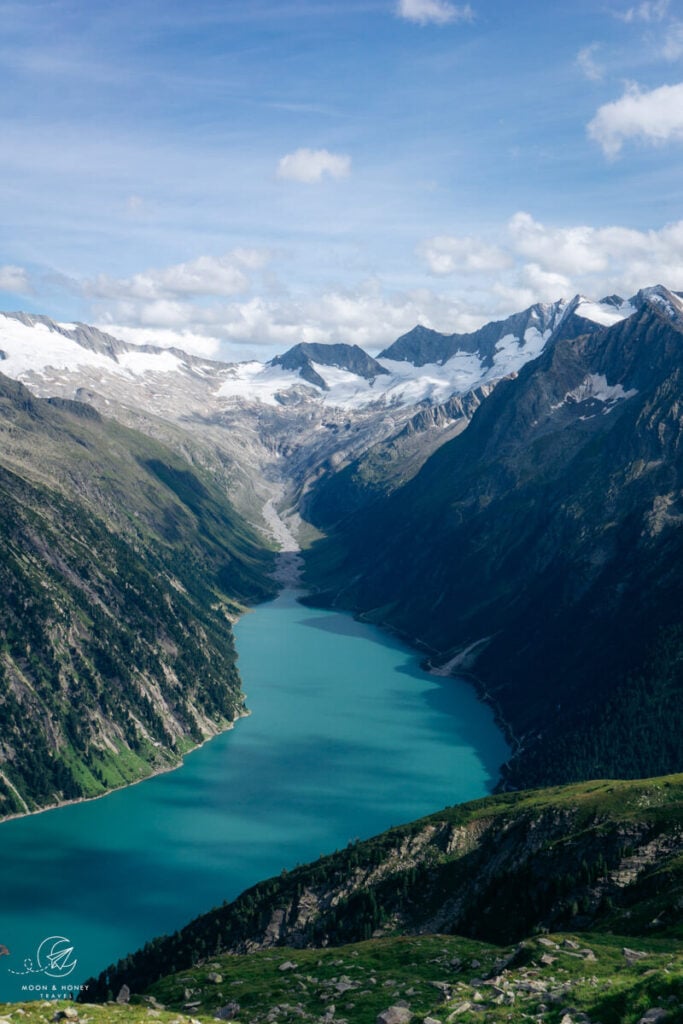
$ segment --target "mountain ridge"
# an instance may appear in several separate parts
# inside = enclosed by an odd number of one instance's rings
[[[508,778],[512,784],[540,784],[551,761],[531,765],[542,747],[554,765],[548,781],[569,781],[605,769],[620,775],[619,763],[577,765],[568,758],[564,777],[552,750],[569,726],[576,702],[588,702],[610,736],[613,732],[595,706],[620,679],[630,693],[640,672],[661,661],[662,644],[674,659],[659,681],[660,695],[669,709],[679,687],[676,648],[681,600],[673,567],[681,564],[680,501],[683,468],[678,450],[682,328],[661,306],[661,293],[656,302],[645,301],[630,318],[577,337],[559,338],[514,378],[500,382],[460,435],[439,448],[410,481],[343,520],[308,555],[308,579],[321,592],[310,601],[345,607],[421,641],[447,663],[475,646],[467,661],[523,745]],[[682,752],[673,744],[671,771]]]

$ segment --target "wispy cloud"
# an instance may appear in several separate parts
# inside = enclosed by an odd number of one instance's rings
[[[451,3],[446,0],[398,0],[396,11],[398,16],[423,25],[430,23],[443,24],[454,22],[470,22],[474,20],[474,11],[470,4],[458,5]]]
[[[190,262],[144,271],[123,279],[105,275],[78,280],[52,275],[51,288],[86,298],[90,309],[84,318],[128,340],[182,348],[194,353],[226,359],[265,358],[300,341],[355,343],[375,352],[418,323],[445,331],[469,331],[494,318],[515,312],[537,301],[548,301],[582,292],[595,298],[615,292],[628,297],[647,284],[661,283],[676,290],[683,290],[683,219],[649,232],[622,226],[594,227],[588,224],[546,224],[520,210],[505,223],[489,228],[489,236],[442,234],[426,239],[417,249],[433,283],[399,289],[376,277],[362,279],[351,285],[339,283],[293,289],[274,277],[291,259],[291,253],[269,253],[256,247],[235,250],[223,257],[204,256]],[[17,265],[0,268],[0,281],[20,289],[37,291],[42,282]],[[443,287],[433,278],[449,278]]]
[[[278,161],[277,176],[281,178],[307,184],[319,183],[325,176],[338,179],[349,175],[351,168],[351,156],[332,153],[325,149],[313,150],[306,148],[301,148],[284,156]]]
[[[576,65],[587,80],[598,81],[604,77],[604,69],[595,59],[597,53],[600,48],[600,44],[596,43],[592,43],[582,48],[578,53],[576,59]]]
[[[667,27],[663,45],[661,52],[665,60],[674,62],[683,56],[683,22],[679,21],[673,21]]]
[[[634,5],[624,10],[615,12],[617,17],[627,23],[640,21],[641,22],[658,22],[663,20],[667,17],[670,4],[670,0],[643,0],[643,2]]]
[[[588,135],[598,142],[607,156],[613,158],[619,155],[625,140],[634,139],[653,144],[683,139],[683,82],[672,86],[666,85],[644,93],[637,85],[630,86],[620,99],[601,106],[588,126]]]
[[[4,291],[22,294],[30,294],[33,290],[27,271],[21,267],[10,265],[0,266],[0,291]]]
[[[424,259],[431,273],[437,276],[444,276],[459,272],[468,274],[502,269],[510,265],[510,257],[498,247],[472,237],[455,237],[443,235],[430,238],[421,243],[417,250],[419,255]]]

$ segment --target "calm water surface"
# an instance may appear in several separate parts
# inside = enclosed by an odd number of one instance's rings
[[[468,684],[431,676],[420,669],[418,656],[396,640],[344,614],[302,607],[290,590],[244,617],[235,628],[241,671],[251,716],[187,757],[182,768],[97,800],[0,824],[0,940],[12,953],[0,960],[0,1000],[26,998],[22,985],[45,985],[54,997],[160,933],[171,931],[257,881],[386,828],[450,804],[482,796],[491,789],[508,751],[488,709],[479,703]],[[74,970],[67,976],[57,960],[56,977],[41,973],[21,974],[29,957],[36,968],[38,947],[47,939],[39,958],[73,945]]]

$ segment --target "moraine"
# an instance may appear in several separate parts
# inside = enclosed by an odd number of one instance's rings
[[[3,869],[0,879],[0,941],[12,954],[0,960],[0,1001],[59,995],[158,934],[171,931],[257,881],[376,832],[450,804],[485,795],[494,786],[508,750],[488,708],[479,703],[470,685],[430,675],[420,668],[418,656],[395,639],[344,614],[307,608],[296,602],[296,591],[285,590],[278,599],[246,615],[235,628],[241,671],[251,716],[187,757],[182,768],[99,799],[0,824]],[[37,954],[43,940],[41,965],[50,950],[73,946],[71,958],[49,975],[38,969]]]

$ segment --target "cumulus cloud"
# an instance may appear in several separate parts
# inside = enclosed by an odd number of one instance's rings
[[[604,76],[604,70],[596,61],[595,56],[600,47],[598,43],[592,43],[582,48],[578,53],[576,59],[576,65],[584,76],[588,79],[594,81],[600,81]]]
[[[647,284],[661,283],[675,290],[683,290],[683,221],[677,221],[658,230],[640,231],[618,225],[596,228],[589,225],[546,225],[520,210],[498,232],[499,245],[491,249],[492,257],[488,263],[484,260],[475,268],[475,256],[487,252],[488,244],[473,237],[440,236],[426,240],[417,250],[430,273],[460,278],[472,312],[488,307],[489,316],[508,313],[537,301],[547,301],[581,292],[597,297],[614,292],[629,296]],[[491,307],[491,296],[497,297],[497,306]]]
[[[0,290],[3,291],[24,294],[30,294],[33,290],[29,277],[25,269],[14,265],[5,265],[0,267]]]
[[[625,140],[633,138],[655,144],[673,140],[683,139],[683,82],[675,85],[665,85],[645,93],[635,85],[630,87],[620,99],[602,106],[588,126],[589,136],[599,143],[608,157],[617,157]]]
[[[520,212],[511,217],[508,227],[512,248],[516,253],[533,260],[545,268],[561,274],[592,273],[604,270],[607,264],[604,253],[595,246],[595,230],[586,226],[548,228],[536,221],[528,213]]]
[[[227,296],[248,291],[250,281],[245,271],[257,269],[266,265],[270,256],[266,251],[238,249],[222,257],[202,256],[192,261],[181,263],[164,268],[150,269],[127,278],[115,278],[109,275],[99,275],[82,283],[82,291],[86,296],[97,299],[115,298],[126,299],[138,299],[158,303],[161,309],[178,297],[201,296]]]
[[[473,237],[458,237],[442,235],[426,239],[418,248],[418,253],[426,262],[431,273],[437,276],[449,275],[458,271],[465,273],[475,273],[502,269],[509,265],[510,259],[499,247],[493,246]]]
[[[277,174],[278,178],[309,184],[318,183],[326,176],[338,179],[349,175],[351,167],[351,156],[332,153],[325,149],[313,150],[306,148],[301,148],[282,157],[278,163]]]
[[[451,22],[464,21],[470,22],[474,20],[474,12],[470,4],[460,5],[455,5],[445,0],[399,0],[396,10],[398,16],[415,22],[424,25],[429,23],[444,24]]]
[[[246,248],[220,258],[208,257],[120,279],[102,277],[84,282],[52,276],[50,286],[90,300],[91,310],[84,318],[129,341],[176,347],[207,357],[226,359],[267,358],[301,341],[357,344],[375,353],[418,323],[446,332],[467,331],[538,302],[570,297],[578,292],[597,298],[616,292],[627,298],[646,285],[660,283],[674,290],[683,290],[683,219],[656,230],[642,231],[619,225],[596,227],[586,224],[546,224],[521,210],[494,231],[491,225],[482,236],[441,234],[426,239],[416,250],[432,283],[413,288],[391,288],[375,277],[353,285],[291,290],[274,273],[286,254]],[[235,273],[246,276],[268,265],[269,274],[255,276],[249,291],[236,290]],[[1,268],[14,274],[21,268]]]
[[[192,353],[232,360],[255,357],[265,359],[299,342],[335,343],[342,342],[359,345],[375,353],[418,323],[444,330],[471,330],[485,322],[487,316],[468,308],[463,300],[437,294],[426,288],[407,291],[386,290],[375,280],[368,280],[353,288],[331,287],[321,293],[298,296],[261,294],[211,305],[175,302],[147,302],[143,299],[98,303],[97,323],[103,329],[128,341],[181,348]]]

